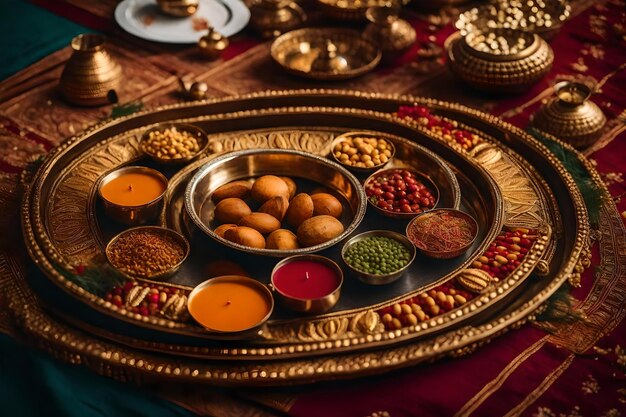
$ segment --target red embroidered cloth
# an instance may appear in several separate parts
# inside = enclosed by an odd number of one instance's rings
[[[429,23],[414,14],[412,21],[418,32],[418,43],[392,66],[345,86],[374,90],[387,81],[395,82],[398,89],[382,91],[426,95],[484,108],[521,127],[525,126],[530,116],[551,93],[550,86],[559,79],[592,77],[601,87],[592,98],[604,111],[609,121],[603,137],[585,154],[595,162],[618,206],[607,204],[602,208],[599,241],[593,248],[593,265],[583,274],[582,287],[573,291],[578,310],[585,318],[572,324],[555,324],[552,335],[532,324],[509,332],[471,354],[364,379],[277,390],[220,391],[220,395],[249,404],[231,408],[207,405],[206,394],[210,388],[180,391],[158,388],[165,396],[201,414],[232,415],[233,410],[247,410],[248,415],[270,415],[274,410],[251,405],[259,402],[293,416],[464,416],[468,415],[487,416],[518,415],[537,416],[609,416],[626,415],[625,352],[619,347],[626,347],[626,245],[623,219],[617,214],[626,211],[626,202],[620,198],[626,190],[622,176],[626,168],[626,116],[622,114],[626,108],[626,70],[625,5],[623,1],[610,1],[588,7],[570,20],[552,42],[556,60],[551,73],[525,95],[508,98],[482,96],[465,88],[443,68],[437,66],[431,73],[416,75],[413,68],[419,66],[414,53],[433,35],[440,46],[452,30],[450,25],[429,33]],[[134,95],[153,105],[177,100],[174,74],[187,71],[202,79],[211,80],[209,94],[221,95],[253,89],[313,86],[287,77],[268,75],[257,68],[267,69],[266,47],[252,37],[240,36],[234,39],[223,58],[233,64],[215,63],[201,70],[189,48],[161,47],[123,35],[111,23],[111,3],[106,8],[99,3],[86,5],[69,0],[60,8],[59,4],[35,1],[71,19],[100,30],[116,32],[115,46],[134,60],[137,53],[156,74],[151,81],[161,88]],[[60,120],[51,133],[33,122],[38,116],[20,112],[19,97],[31,97],[38,104],[48,98],[36,84],[27,81],[41,76],[33,67],[34,75],[25,71],[2,83],[0,115],[4,129],[12,133],[22,132],[23,141],[15,143],[28,154],[42,153],[44,149],[34,147],[33,143],[43,144],[46,150],[65,136],[103,116],[101,110],[64,109],[74,124]],[[15,161],[2,156],[0,170],[7,173],[18,173],[26,161]],[[37,65],[52,62],[48,83],[52,86],[67,52]],[[158,60],[164,54],[168,59]]]

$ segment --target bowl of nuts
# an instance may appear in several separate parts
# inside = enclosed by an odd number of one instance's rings
[[[140,142],[140,149],[146,154],[158,162],[168,164],[186,163],[197,157],[205,151],[209,144],[208,137],[204,131],[198,127],[190,124],[172,123],[162,123],[145,131],[142,135]]]
[[[392,141],[382,137],[382,135],[369,132],[348,132],[336,137],[331,144],[331,154],[336,161],[346,167],[348,170],[358,174],[370,173],[382,168],[395,156],[395,147]]]
[[[111,239],[104,250],[108,263],[122,276],[133,279],[142,279],[163,280],[175,274],[180,268],[190,252],[189,242],[180,234],[173,230],[157,226],[141,226],[125,230]]]
[[[399,168],[391,168],[377,171],[365,180],[364,187],[370,206],[383,215],[394,218],[411,218],[426,211],[433,209],[439,201],[439,191],[435,183],[426,175],[414,170]]]

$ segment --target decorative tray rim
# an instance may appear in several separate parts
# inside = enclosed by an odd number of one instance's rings
[[[199,106],[209,103],[222,103],[226,101],[241,100],[279,96],[290,97],[294,95],[308,95],[329,96],[336,95],[352,98],[379,99],[403,103],[419,103],[437,108],[473,116],[500,129],[511,132],[527,140],[527,144],[536,151],[540,151],[547,156],[547,162],[560,174],[562,182],[571,185],[568,189],[570,199],[574,202],[579,229],[570,257],[550,283],[515,312],[479,326],[489,330],[484,333],[491,336],[504,330],[508,325],[521,320],[557,289],[573,271],[588,243],[589,227],[582,219],[586,219],[586,212],[581,196],[570,175],[552,154],[543,145],[526,133],[496,118],[458,104],[446,103],[435,100],[393,95],[360,93],[335,90],[297,90],[293,91],[257,93],[223,99],[208,100],[191,105],[183,104],[161,107],[154,111],[161,111],[195,105]],[[298,375],[288,375],[281,381],[312,379],[331,378],[376,372],[418,362],[414,354],[411,359],[405,356],[403,361],[384,364],[380,363],[366,370],[358,367],[346,368],[344,374],[324,368],[319,374],[315,370]],[[227,372],[223,378],[222,373],[208,371],[202,375],[191,372],[191,376],[221,384],[231,384],[268,381],[279,382],[281,373],[274,375],[264,371],[253,374],[245,372],[250,377],[242,378],[243,373],[235,372],[231,378]],[[478,343],[479,339],[472,339],[476,333],[468,329],[471,333],[462,344],[458,338],[455,344],[445,346],[439,345],[437,355],[465,346],[469,343]],[[125,361],[102,357],[103,360],[113,366],[126,365]],[[84,135],[108,125],[104,122],[89,129]],[[28,198],[23,205],[23,216],[28,216]],[[67,349],[86,352],[91,349],[82,349],[72,346]],[[174,375],[190,377],[190,374],[183,370],[182,374],[174,372]],[[150,368],[136,365],[136,367],[154,374]],[[361,352],[351,356],[357,357],[369,354]],[[455,329],[449,333],[459,332],[467,328]],[[165,370],[156,372],[162,375],[170,373]],[[402,345],[391,350],[403,350]],[[58,149],[52,152],[52,156],[62,150]],[[78,135],[67,142],[78,140]],[[112,121],[109,125],[115,125],[116,121]],[[31,229],[29,237],[33,237]],[[146,110],[143,115],[151,112]],[[47,165],[48,159],[42,166]],[[33,255],[29,246],[29,252]]]

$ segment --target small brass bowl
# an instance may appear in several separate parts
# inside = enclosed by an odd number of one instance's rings
[[[130,279],[140,279],[163,280],[173,276],[180,268],[190,253],[190,245],[186,238],[174,230],[158,226],[140,226],[125,230],[112,238],[107,245],[105,249],[105,253],[108,263],[121,275]],[[165,270],[151,275],[134,274],[124,270],[122,266],[116,264],[113,252],[114,247],[121,238],[131,235],[138,232],[142,232],[166,238],[172,241],[182,249],[183,253],[182,259]],[[159,256],[155,252],[155,257]]]
[[[305,28],[286,33],[274,40],[271,47],[271,56],[276,63],[292,74],[308,78],[322,80],[343,80],[357,77],[373,70],[378,64],[382,56],[380,49],[372,42],[361,37],[359,33],[354,30],[326,28]]]
[[[369,132],[347,132],[336,137],[331,144],[331,154],[334,160],[350,171],[359,174],[369,174],[382,168],[390,162],[395,155],[396,150],[395,146],[391,140],[383,135]],[[349,139],[353,139],[356,138],[369,138],[382,139],[389,145],[391,154],[386,162],[375,165],[371,167],[359,167],[345,163],[338,158],[335,151],[335,147],[342,144],[344,142]]]
[[[291,310],[302,313],[311,314],[321,314],[326,312],[333,308],[340,298],[341,288],[343,284],[343,273],[339,265],[330,259],[319,255],[296,255],[282,260],[275,266],[271,274],[271,280],[272,288],[277,294],[283,305]],[[295,261],[306,261],[310,261],[322,263],[330,267],[339,276],[339,284],[332,292],[322,297],[309,299],[296,297],[288,295],[283,292],[276,286],[274,278],[277,271],[282,267]]]
[[[208,135],[200,128],[191,124],[177,123],[161,123],[145,131],[140,138],[140,149],[147,155],[156,161],[163,164],[180,164],[189,162],[205,152],[209,145]],[[151,133],[156,132],[163,132],[169,129],[175,129],[180,132],[186,132],[192,135],[198,143],[199,150],[186,157],[174,158],[160,156],[147,150],[147,142]]]
[[[554,59],[554,55],[550,46],[536,34],[510,29],[490,29],[485,32],[472,32],[463,37],[460,33],[453,34],[445,41],[449,68],[466,83],[478,89],[495,93],[518,93],[528,89],[546,75],[551,69]]]
[[[166,193],[168,185],[168,181],[166,177],[158,171],[147,167],[135,166],[127,166],[110,172],[102,177],[97,184],[98,195],[103,204],[107,216],[120,223],[127,225],[138,225],[147,223],[157,218],[161,212],[163,205],[164,196]],[[117,204],[107,200],[102,194],[102,188],[111,181],[126,173],[144,173],[159,179],[163,184],[163,192],[153,200],[141,205],[135,206],[129,206]]]
[[[233,338],[242,338],[247,336],[251,336],[259,331],[269,318],[273,312],[274,306],[274,300],[271,292],[267,286],[254,279],[248,277],[236,275],[224,275],[206,280],[195,287],[188,296],[187,307],[191,317],[199,324],[208,331],[217,335],[224,335]],[[247,328],[236,331],[217,330],[207,326],[200,321],[194,314],[191,304],[200,291],[209,286],[220,283],[225,283],[228,282],[244,285],[253,288],[262,294],[269,306],[267,314],[255,324]]]
[[[380,170],[374,173],[366,179],[363,186],[366,191],[366,196],[369,185],[378,177],[391,174],[395,171],[404,170],[411,172],[416,180],[420,181],[431,193],[435,198],[433,208],[424,211],[431,211],[438,205],[440,196],[439,190],[436,184],[425,174],[409,168],[389,168]],[[390,211],[377,206],[377,202],[374,201],[375,197],[373,196],[367,196],[368,203],[374,210],[387,217],[402,219],[410,219],[422,213],[411,212],[409,213]]]
[[[468,214],[459,210],[453,209],[436,209],[420,214],[410,221],[406,228],[406,235],[409,241],[423,253],[430,257],[440,259],[449,259],[459,256],[468,250],[475,240],[478,234],[478,224],[474,218]],[[419,223],[429,216],[437,216],[442,214],[447,214],[467,220],[472,229],[472,237],[470,241],[454,249],[443,251],[439,251],[431,249],[417,242],[411,237],[414,233],[414,229],[419,229]]]
[[[341,254],[342,259],[352,273],[362,282],[372,285],[382,285],[394,282],[402,276],[410,266],[414,260],[416,255],[416,250],[414,245],[407,237],[395,232],[384,230],[376,230],[363,233],[353,237],[345,243],[342,249]],[[346,253],[352,245],[367,238],[378,236],[386,237],[394,240],[402,244],[409,252],[409,261],[405,266],[391,273],[385,274],[374,274],[362,271],[358,269],[348,262],[346,258]]]

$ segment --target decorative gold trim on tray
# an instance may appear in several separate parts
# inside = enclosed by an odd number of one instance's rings
[[[269,326],[263,334],[263,339],[275,343],[319,342],[353,338],[347,343],[313,344],[311,349],[337,351],[375,344],[395,343],[394,337],[388,336],[378,324],[378,315],[374,313],[363,315],[368,309],[379,308],[412,296],[418,292],[425,291],[453,275],[454,271],[429,286],[393,299],[385,303],[359,310],[338,312],[307,321],[297,320],[291,323]],[[488,294],[467,304],[461,309],[426,322],[414,328],[402,329],[402,338],[420,336],[452,324],[456,321],[468,318],[481,312],[491,303],[500,299],[515,288],[532,270],[532,265],[537,262],[548,240],[549,234],[539,240],[527,258],[525,263],[510,279]],[[96,308],[100,307],[121,315],[123,319],[137,320],[160,329],[167,327],[179,332],[203,335],[201,329],[179,322],[172,322],[162,318],[146,317],[131,313],[99,298],[83,292]],[[244,114],[257,117],[286,112],[297,114],[300,109],[294,108],[273,110],[238,112],[234,115],[218,115],[214,117],[240,118]],[[255,349],[244,349],[218,349],[225,356],[245,357],[254,356]],[[345,110],[309,107],[306,111],[315,111],[333,114],[361,114],[356,109]],[[299,353],[290,346],[280,346],[268,351],[279,357]],[[364,113],[370,117],[376,116],[385,119],[390,115],[369,111]],[[198,355],[198,349],[179,349],[191,355]],[[375,334],[375,338],[354,339],[355,336]],[[486,239],[482,249],[476,251],[477,256],[492,239]],[[110,141],[123,141],[124,137],[115,137]],[[94,156],[85,155],[81,158],[92,160]],[[107,141],[106,151],[114,145]],[[366,324],[359,324],[363,318],[368,318]],[[494,231],[500,231],[496,223]],[[94,207],[88,201],[87,207]],[[266,355],[261,348],[260,355]],[[78,164],[71,167],[76,170]],[[469,265],[470,259],[463,265]],[[93,148],[97,155],[98,148]],[[92,231],[97,228],[91,225]],[[395,123],[403,123],[399,119]],[[75,285],[69,283],[70,288]],[[93,166],[90,171],[96,170]],[[70,171],[67,175],[73,175]],[[93,200],[93,194],[89,200]],[[376,334],[382,332],[380,336]]]
[[[428,100],[372,94],[331,91],[299,90],[301,91],[257,93],[240,97],[206,101],[190,107],[230,103],[237,100],[262,101],[269,98],[338,98],[359,105],[374,106],[376,100],[384,100],[398,104],[419,103],[430,107],[437,111],[462,114],[466,117],[489,125],[505,134],[524,138],[525,143],[545,158],[560,175],[568,190],[577,219],[578,236],[574,239],[569,258],[543,287],[515,310],[482,324],[451,330],[436,337],[401,346],[391,346],[382,351],[347,354],[336,358],[314,357],[310,360],[289,360],[278,362],[259,362],[249,365],[207,362],[182,363],[178,360],[163,363],[161,358],[114,346],[108,342],[94,343],[87,337],[65,326],[53,322],[44,315],[35,303],[13,304],[14,308],[21,310],[26,330],[42,344],[68,352],[66,357],[78,357],[97,367],[101,373],[110,374],[116,371],[125,376],[132,375],[139,378],[156,376],[208,381],[221,384],[274,384],[323,379],[342,378],[379,372],[435,358],[445,354],[463,354],[484,343],[514,324],[524,320],[563,283],[573,269],[582,250],[586,245],[589,232],[584,204],[573,180],[556,159],[538,142],[523,132],[495,118],[462,106]],[[42,255],[30,224],[29,206],[26,198],[22,213],[25,220],[25,237],[32,253],[41,263],[53,267]],[[296,352],[313,352],[330,347],[327,342],[316,342],[312,344],[298,344],[290,346]],[[383,333],[391,340],[403,340],[410,332],[420,329],[407,328]],[[181,104],[163,108],[152,113],[141,113],[137,117],[157,114],[185,107]],[[501,296],[504,290],[501,286],[493,295],[488,294],[476,299],[480,303]],[[75,138],[66,143],[50,157],[44,167],[67,147],[79,140]],[[347,339],[348,345],[369,342],[366,335]],[[254,353],[264,357],[274,348],[257,348]],[[95,134],[105,125],[100,125],[90,129],[85,135]],[[502,285],[516,286],[516,280],[509,277]],[[84,297],[88,294],[81,288],[71,290]],[[123,118],[109,123],[114,126],[129,118]],[[43,228],[38,224],[35,231],[42,234]],[[29,292],[22,279],[21,290]],[[59,256],[53,256],[50,260],[59,261]],[[43,247],[47,251],[53,251],[52,247]],[[56,331],[57,337],[48,339]],[[439,318],[432,324],[437,326]]]

